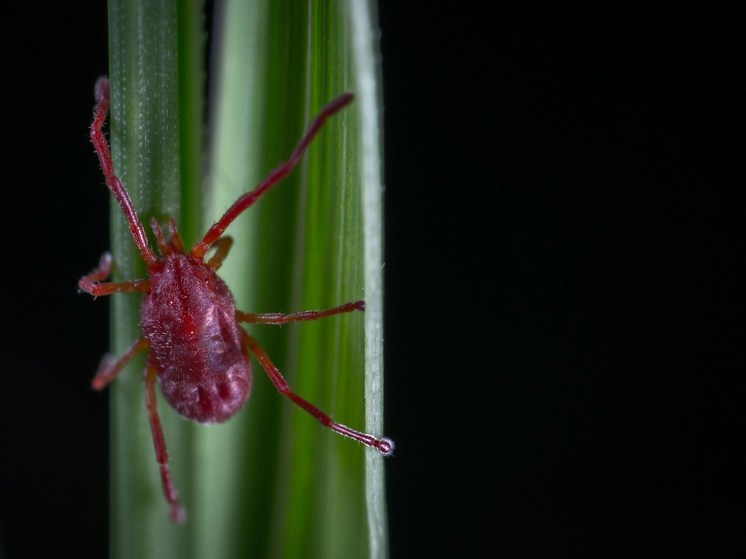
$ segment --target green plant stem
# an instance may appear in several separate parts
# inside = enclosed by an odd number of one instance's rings
[[[194,92],[196,76],[180,71],[181,67],[199,66],[199,51],[184,52],[178,28],[198,29],[199,25],[187,23],[199,14],[194,3],[144,0],[110,0],[109,8],[111,109],[110,114],[110,135],[115,169],[128,190],[141,219],[149,231],[149,218],[156,217],[162,224],[170,215],[176,218],[186,239],[194,238],[194,200],[198,200],[199,158],[200,119],[190,120],[181,116],[197,114],[200,100]],[[113,557],[130,558],[190,557],[191,544],[182,531],[168,521],[153,451],[152,439],[145,413],[141,358],[124,370],[111,388],[112,477],[111,488],[111,551]],[[183,501],[190,501],[190,455],[192,426],[176,418],[172,410],[160,399],[159,409],[172,462],[180,465],[172,472]],[[145,272],[118,206],[112,202],[112,249],[115,261],[114,277],[116,281],[144,277]],[[134,295],[112,296],[112,352],[119,353],[139,335],[139,298]]]

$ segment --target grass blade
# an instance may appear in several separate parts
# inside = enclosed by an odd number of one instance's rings
[[[133,0],[109,0],[111,110],[110,135],[115,169],[127,188],[140,217],[146,226],[150,217],[155,216],[162,222],[170,215],[176,218],[186,239],[194,239],[195,201],[199,199],[201,118],[193,117],[201,103],[201,74],[180,71],[180,66],[200,67],[201,51],[184,49],[186,43],[184,28],[199,34],[201,13],[199,4],[192,2]],[[111,512],[111,553],[113,557],[142,559],[192,556],[190,543],[183,530],[169,522],[154,457],[152,441],[145,410],[142,377],[143,359],[138,359],[124,371],[111,387]],[[175,482],[185,503],[191,500],[189,464],[193,426],[179,419],[161,399],[159,408],[172,463]],[[112,201],[112,249],[115,261],[114,281],[145,277],[145,272],[118,206]],[[139,335],[139,298],[133,295],[112,296],[112,352],[119,353]]]
[[[351,315],[282,328],[256,327],[250,328],[297,392],[347,424],[381,433],[381,333],[382,329],[380,132],[378,113],[380,95],[371,6],[366,3],[226,2],[219,44],[211,156],[212,220],[237,197],[288,156],[316,110],[342,91],[352,90],[359,96],[355,104],[333,119],[313,144],[299,169],[236,222],[229,232],[238,242],[221,273],[232,288],[238,307],[253,312],[285,311],[329,307],[365,296],[369,310],[365,316]],[[205,476],[197,488],[204,501],[203,514],[210,519],[200,540],[203,551],[221,549],[216,558],[251,552],[256,557],[384,557],[387,551],[381,456],[331,434],[281,397],[258,369],[251,402],[230,427],[220,426],[221,434],[200,442],[201,471]],[[210,480],[217,467],[224,482],[215,501],[216,487]],[[239,541],[229,537],[240,518]]]

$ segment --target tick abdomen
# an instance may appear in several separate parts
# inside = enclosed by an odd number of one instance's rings
[[[150,287],[141,304],[141,329],[150,346],[152,360],[158,372],[158,380],[164,397],[182,416],[204,423],[222,422],[234,415],[246,403],[251,387],[251,371],[249,359],[235,315],[233,299],[225,283],[203,262],[187,255],[171,253],[163,259],[163,269],[151,274]]]

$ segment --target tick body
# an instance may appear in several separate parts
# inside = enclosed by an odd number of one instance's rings
[[[149,346],[153,364],[157,370],[160,387],[165,398],[182,416],[201,423],[221,422],[231,417],[243,406],[249,395],[251,384],[251,367],[248,353],[237,322],[232,297],[227,287],[214,271],[196,258],[179,254],[165,256],[162,270],[151,274],[150,289],[142,299],[140,314],[141,328]]]
[[[164,492],[173,521],[183,521],[185,514],[171,479],[165,442],[156,406],[155,387],[157,382],[166,401],[183,417],[201,423],[218,423],[229,419],[243,407],[249,397],[252,381],[251,354],[255,357],[279,392],[334,432],[349,437],[386,455],[393,454],[394,441],[360,432],[335,422],[325,413],[295,393],[255,339],[240,326],[239,322],[276,325],[318,319],[337,314],[364,310],[364,301],[350,302],[330,309],[284,314],[275,313],[261,314],[246,313],[236,309],[229,289],[216,273],[231,248],[232,240],[222,234],[230,224],[268,190],[291,172],[326,120],[349,104],[353,98],[351,94],[341,95],[326,106],[313,121],[288,160],[273,171],[254,189],[241,196],[190,251],[185,250],[175,222],[170,219],[167,236],[155,219],[150,220],[159,255],[151,248],[125,187],[115,173],[108,145],[102,131],[109,107],[109,83],[102,77],[95,85],[96,104],[90,134],[108,187],[117,201],[127,221],[134,241],[147,268],[148,278],[115,283],[105,281],[111,273],[112,259],[109,253],[104,254],[97,268],[79,280],[79,289],[95,296],[138,292],[143,294],[140,309],[141,336],[119,357],[105,356],[91,385],[101,391],[139,352],[148,351],[144,376],[146,407]],[[205,258],[212,247],[210,259]]]

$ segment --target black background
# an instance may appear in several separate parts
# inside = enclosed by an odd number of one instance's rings
[[[649,3],[549,4],[530,8],[458,6],[417,8],[405,2],[381,2],[386,144],[386,281],[387,433],[398,442],[397,456],[387,461],[392,556],[436,557],[629,556],[738,556],[743,550],[744,476],[744,305],[743,240],[744,139],[743,34],[735,15],[717,8],[657,7]],[[88,382],[107,343],[107,304],[92,305],[74,289],[77,280],[107,247],[107,199],[87,135],[93,81],[107,69],[105,4],[21,3],[7,9],[4,60],[3,261],[2,428],[0,553],[10,558],[74,554],[78,557],[102,557],[107,549],[106,399],[90,393]]]

